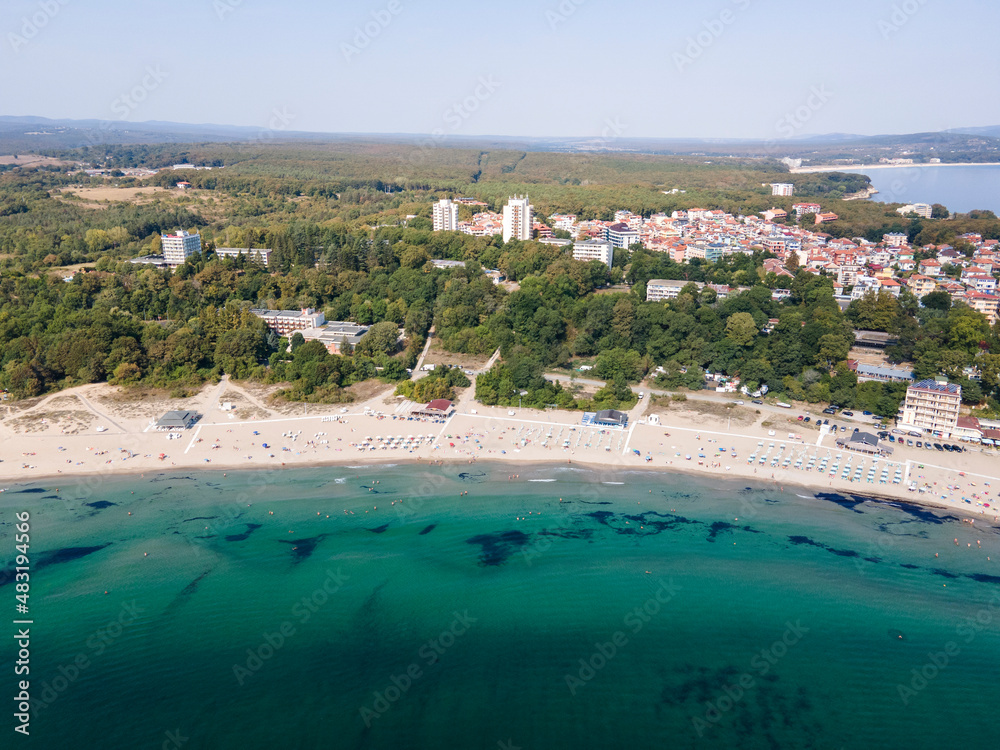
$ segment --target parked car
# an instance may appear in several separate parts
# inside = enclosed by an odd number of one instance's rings
[[[906,439],[906,445],[909,447],[913,447],[914,445],[914,443],[912,439]]]
[[[949,444],[942,444],[943,449],[948,452],[953,452],[954,448]]]
[[[915,445],[916,445],[917,448],[922,448],[923,446],[923,445],[922,441],[917,440]]]
[[[809,422],[811,421],[811,417],[807,416],[805,416],[803,420],[805,422]]]
[[[742,400],[736,400],[734,403],[737,405],[745,405],[745,402]]]
[[[924,445],[924,449],[927,450],[932,450],[932,446],[930,442],[925,442]]]
[[[843,414],[843,416],[848,417],[853,417],[854,415],[855,414],[851,411],[844,411]]]
[[[873,413],[869,411],[863,411],[863,415],[866,416],[872,416]]]
[[[762,405],[764,401],[755,399],[750,403],[758,405]]]
[[[837,409],[832,407],[830,407],[823,410],[824,415],[825,414],[834,415],[837,413]]]
[[[941,444],[935,443],[933,444],[935,449],[941,452],[944,450]]]
[[[798,421],[802,421],[804,420],[804,416],[803,415],[799,415],[797,418]]]
[[[922,438],[922,433],[917,431],[910,431],[906,434],[912,437],[918,438]]]
[[[894,443],[896,442],[896,437],[890,434],[888,437],[889,442]]]

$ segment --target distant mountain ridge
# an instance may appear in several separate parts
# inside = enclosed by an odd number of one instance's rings
[[[418,145],[433,137],[436,145],[463,148],[491,148],[534,151],[587,152],[608,152],[772,158],[792,157],[814,162],[832,159],[865,160],[889,156],[912,155],[948,157],[952,160],[1000,160],[1000,125],[957,129],[928,133],[865,135],[843,133],[807,134],[786,139],[720,138],[671,138],[607,136],[573,137],[464,136],[399,133],[326,133],[282,129],[283,118],[276,118],[278,127],[261,127],[161,121],[132,122],[119,120],[76,119],[0,115],[0,153],[64,150],[89,146],[188,143],[212,143],[321,141],[330,143],[373,142]]]

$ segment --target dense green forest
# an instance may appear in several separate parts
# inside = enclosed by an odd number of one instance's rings
[[[0,175],[0,384],[20,398],[83,382],[140,383],[184,392],[223,373],[285,385],[286,398],[319,401],[347,400],[346,387],[369,378],[405,381],[432,325],[446,350],[487,355],[500,348],[503,362],[477,379],[477,395],[486,403],[556,404],[570,408],[629,404],[632,384],[652,373],[663,387],[696,386],[705,370],[734,375],[792,397],[894,413],[899,387],[857,382],[844,365],[854,326],[890,331],[900,337],[890,356],[913,363],[921,377],[942,372],[961,381],[970,404],[995,397],[997,336],[977,313],[933,299],[922,308],[911,298],[862,300],[843,313],[833,299],[831,280],[805,273],[783,280],[762,272],[766,252],[682,265],[644,249],[616,253],[614,268],[572,260],[564,250],[545,245],[430,231],[430,202],[442,194],[470,195],[498,209],[510,194],[528,192],[540,215],[569,211],[584,217],[609,218],[618,207],[645,214],[698,206],[749,214],[776,205],[790,210],[792,199],[771,197],[767,182],[791,179],[777,162],[637,156],[580,155],[387,147],[270,147],[249,145],[103,147],[97,152],[59,155],[106,166],[162,165],[186,160],[225,168],[162,172],[148,179],[86,177],[67,168],[7,169]],[[917,243],[951,241],[967,230],[1000,239],[1000,222],[986,216],[928,220],[899,217],[890,205],[836,201],[841,220],[823,228],[833,234],[879,239],[885,231],[904,231]],[[319,307],[331,319],[383,325],[350,355],[330,355],[319,344],[281,341],[247,310],[256,306],[283,308]],[[159,250],[159,234],[180,228],[200,231],[205,251],[172,273],[128,263],[126,259]],[[596,358],[596,371],[609,385],[590,400],[580,400],[543,376],[553,368],[569,368],[577,358]],[[751,287],[748,292],[720,301],[693,286],[671,303],[645,303],[645,283],[653,277]],[[830,201],[860,185],[857,175],[797,175],[802,200]],[[88,201],[87,187],[170,185],[187,178],[196,189],[125,201]],[[223,246],[273,248],[271,269],[214,257],[213,248]],[[443,373],[411,395],[451,392],[460,379]],[[465,260],[467,268],[440,271],[426,262],[432,258]],[[496,286],[480,268],[499,268],[516,286]],[[788,301],[775,303],[770,291],[780,285],[792,291]],[[983,373],[982,383],[967,378],[971,366]],[[761,332],[771,317],[780,321],[770,334]],[[402,345],[386,333],[403,328]]]

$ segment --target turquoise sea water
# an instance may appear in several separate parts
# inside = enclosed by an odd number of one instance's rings
[[[1000,698],[1000,537],[995,530],[971,526],[946,513],[652,473],[526,466],[512,482],[510,465],[330,468],[267,473],[184,473],[20,486],[0,495],[2,562],[13,549],[13,512],[32,510],[31,691],[36,704],[29,739],[15,735],[9,710],[3,747],[60,748],[697,748],[996,748],[995,712]],[[0,650],[5,690],[13,692],[14,648]],[[15,586],[2,576],[0,602],[13,613]]]
[[[839,171],[864,173],[869,176],[873,186],[880,191],[872,199],[880,202],[917,203],[940,203],[953,212],[966,212],[976,209],[992,210],[1000,216],[1000,166],[977,166],[904,167],[881,169],[844,169]]]

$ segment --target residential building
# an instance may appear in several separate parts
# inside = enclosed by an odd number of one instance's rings
[[[614,248],[610,242],[594,240],[574,242],[572,251],[574,260],[586,261],[598,260],[606,264],[610,270],[612,265]]]
[[[827,223],[838,220],[840,218],[837,214],[830,212],[825,212],[823,213],[819,213],[815,215],[815,224],[819,225],[820,224]]]
[[[851,296],[852,301],[864,298],[868,293],[877,293],[880,288],[880,282],[873,277],[867,276],[857,276],[854,281]]]
[[[956,384],[950,384],[943,378],[923,380],[907,388],[906,396],[898,417],[901,424],[910,427],[918,428],[940,437],[949,437],[956,428],[961,402],[961,387]]]
[[[932,277],[936,277],[941,275],[942,266],[940,262],[934,259],[921,260],[918,266],[918,273],[921,274]]]
[[[968,292],[965,296],[965,300],[972,309],[986,316],[990,325],[992,325],[997,321],[998,315],[998,303],[1000,303],[1000,297],[992,294],[988,294],[977,292]]]
[[[799,203],[792,206],[793,210],[796,214],[796,218],[801,218],[802,215],[811,213],[816,215],[822,211],[820,204],[810,203]]]
[[[659,301],[676,299],[679,295],[681,290],[685,286],[690,282],[683,280],[674,280],[652,279],[647,284],[647,301]]]
[[[889,293],[898,298],[902,289],[902,285],[894,279],[888,278],[880,278],[880,290],[888,291]]]
[[[444,198],[435,203],[432,210],[433,224],[433,231],[458,231],[458,218],[459,206],[450,199]]]
[[[719,260],[729,253],[729,249],[727,245],[720,243],[711,243],[705,247],[705,258],[707,261],[714,262]]]
[[[217,248],[215,251],[216,256],[220,258],[234,258],[245,255],[252,261],[264,266],[265,268],[269,266],[269,259],[272,249],[256,248]]]
[[[777,208],[773,208],[763,212],[762,215],[766,221],[773,222],[778,219],[786,219],[788,214],[783,209]]]
[[[553,214],[548,218],[554,229],[568,231],[572,231],[577,219],[576,215]]]
[[[573,244],[573,240],[550,237],[538,239],[540,243],[559,247],[565,247]]]
[[[894,247],[898,248],[906,245],[908,241],[907,235],[903,233],[887,233],[883,235],[883,243],[890,247]]]
[[[251,309],[251,313],[263,319],[268,328],[281,335],[287,335],[297,331],[320,327],[325,321],[325,313],[309,308],[304,308],[300,310],[279,310]]]
[[[771,186],[773,196],[792,196],[794,192],[794,184],[788,183],[772,183]]]
[[[503,239],[506,243],[512,239],[521,240],[530,240],[532,225],[532,209],[527,196],[521,197],[516,196],[509,199],[503,210]]]
[[[201,239],[199,234],[181,230],[173,235],[161,235],[162,254],[167,265],[174,267],[182,265],[186,262],[187,258],[201,251]]]
[[[923,203],[917,203],[915,204],[908,204],[896,209],[897,213],[904,215],[911,213],[915,214],[922,218],[930,219],[932,214],[932,209],[931,205]]]
[[[604,239],[611,243],[614,247],[626,249],[632,245],[640,242],[640,231],[630,228],[627,224],[623,223],[613,224],[605,228]]]
[[[920,274],[915,274],[908,279],[906,283],[911,292],[919,299],[935,290],[937,283],[934,279]]]

